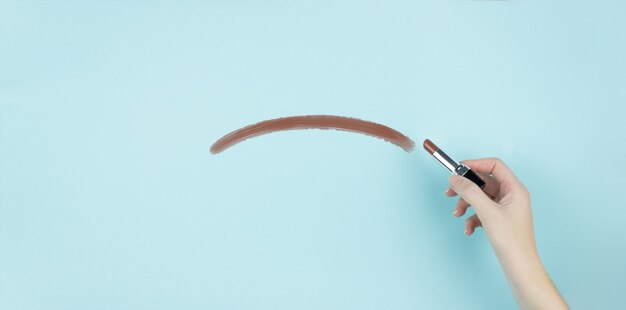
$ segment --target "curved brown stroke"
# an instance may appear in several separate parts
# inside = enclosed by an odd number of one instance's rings
[[[415,143],[409,138],[403,134],[391,128],[381,124],[354,118],[329,115],[307,115],[303,116],[298,116],[286,117],[262,121],[258,123],[250,125],[234,131],[224,136],[218,140],[211,146],[210,150],[212,154],[217,154],[234,145],[244,140],[254,137],[278,131],[282,131],[300,129],[332,129],[363,134],[379,138],[394,144],[409,152],[413,150]]]

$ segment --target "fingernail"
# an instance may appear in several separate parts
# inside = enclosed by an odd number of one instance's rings
[[[470,236],[468,234],[468,230],[465,230],[464,233],[466,236]]]
[[[449,191],[447,190],[445,190],[443,194],[445,194],[443,195],[449,197],[450,195],[449,196]]]
[[[458,211],[456,210],[454,211],[453,211],[452,215],[455,216],[457,215]]]

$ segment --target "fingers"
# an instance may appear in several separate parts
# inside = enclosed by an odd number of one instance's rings
[[[471,181],[463,177],[455,175],[450,177],[450,187],[443,193],[447,196],[454,196],[457,194],[461,196],[455,208],[453,215],[457,217],[463,216],[470,205],[475,208],[476,213],[465,220],[465,229],[464,234],[468,236],[472,235],[475,231],[477,227],[481,227],[482,223],[477,215],[487,216],[496,209],[497,203],[491,200],[489,196],[493,197],[497,197],[503,184],[506,187],[510,185],[523,187],[512,171],[500,160],[496,158],[489,158],[487,159],[481,159],[464,161],[463,163],[481,175],[486,184],[482,190],[475,184]]]
[[[473,170],[480,173],[491,174],[499,182],[503,182],[520,183],[518,179],[506,164],[501,160],[497,158],[484,158],[486,159],[466,160],[462,162],[462,163],[468,166]]]
[[[492,198],[498,197],[497,196],[499,192],[500,188],[500,187],[498,183],[491,175],[483,173],[478,173],[480,176],[485,182],[486,183],[484,187],[483,186],[483,191]],[[456,196],[457,194],[453,189],[449,187],[445,192],[444,190],[444,195],[450,197]]]
[[[457,203],[453,213],[453,216],[458,217],[460,217],[464,215],[470,206],[466,201],[461,198],[460,198]]]
[[[464,226],[465,226],[464,234],[468,236],[472,234],[477,227],[481,227],[482,223],[479,218],[477,214],[474,214],[466,219]],[[460,217],[464,215],[469,206],[461,197],[457,203],[453,216]]]
[[[469,180],[463,177],[455,175],[452,175],[449,180],[450,180],[450,184],[453,190],[461,196],[463,200],[474,207],[477,213],[480,213],[484,211],[489,212],[488,209],[495,204],[476,184]]]
[[[478,214],[475,214],[471,216],[465,221],[465,229],[464,233],[467,237],[468,236],[474,233],[475,229],[482,226],[482,224],[480,220],[477,215]]]
[[[449,188],[445,190],[444,193],[445,196],[450,197],[456,196],[457,194],[451,187],[447,187]]]

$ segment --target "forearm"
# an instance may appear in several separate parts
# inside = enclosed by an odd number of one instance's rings
[[[536,252],[532,252],[525,255],[513,255],[509,256],[503,255],[498,255],[500,263],[515,297],[521,309],[570,309],[567,305],[545,270]]]

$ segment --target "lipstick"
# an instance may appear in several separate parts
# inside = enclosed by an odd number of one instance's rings
[[[484,187],[485,183],[480,177],[480,176],[473,171],[467,166],[463,164],[458,164],[432,142],[428,139],[426,139],[423,144],[424,149],[429,153],[441,164],[447,169],[450,173],[462,176],[470,180],[480,187],[480,188]]]

